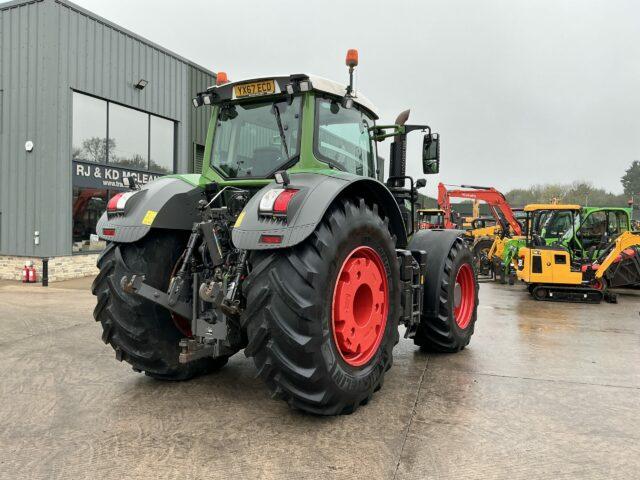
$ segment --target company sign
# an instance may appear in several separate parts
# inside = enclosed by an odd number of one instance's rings
[[[146,172],[142,172],[114,166],[108,166],[75,161],[72,162],[73,174],[73,186],[86,188],[109,189],[125,189],[123,179],[127,177],[135,177],[138,184],[143,185],[162,176],[163,175]]]

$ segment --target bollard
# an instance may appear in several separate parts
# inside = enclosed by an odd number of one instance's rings
[[[49,259],[47,258],[43,258],[42,261],[42,286],[47,288],[48,284],[48,263]]]

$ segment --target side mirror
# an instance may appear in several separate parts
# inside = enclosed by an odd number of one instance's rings
[[[416,189],[423,188],[425,187],[427,183],[426,179],[422,178],[423,179],[418,179],[415,184],[415,187]]]
[[[423,141],[423,174],[435,174],[439,173],[439,162],[440,158],[439,143],[439,133],[431,133],[425,135]]]

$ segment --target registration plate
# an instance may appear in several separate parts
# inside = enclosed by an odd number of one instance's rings
[[[275,81],[273,80],[265,80],[263,81],[253,82],[236,85],[234,86],[234,90],[235,98],[241,98],[251,96],[255,96],[275,94],[276,90]]]

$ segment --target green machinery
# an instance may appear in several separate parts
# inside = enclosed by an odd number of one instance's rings
[[[391,366],[400,330],[420,347],[441,352],[458,352],[469,343],[477,316],[478,288],[471,253],[457,230],[418,230],[414,224],[418,191],[427,181],[406,176],[407,133],[423,132],[422,165],[425,175],[439,172],[439,136],[427,125],[408,125],[409,110],[401,113],[392,125],[377,125],[376,107],[351,86],[358,53],[350,50],[347,56],[350,78],[348,86],[305,73],[228,82],[219,74],[218,84],[195,96],[194,108],[211,108],[202,174],[165,176],[140,188],[128,181],[133,190],[112,197],[96,229],[109,244],[97,263],[100,270],[92,289],[98,300],[93,314],[103,327],[103,340],[114,348],[117,359],[129,363],[133,369],[158,379],[183,380],[224,367],[229,357],[240,351],[251,358],[272,395],[303,411],[326,415],[349,413],[368,402]],[[384,163],[377,153],[377,143],[391,138],[389,176],[384,179]]]

